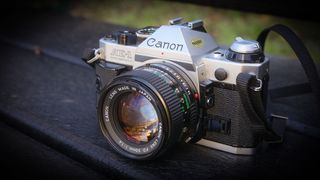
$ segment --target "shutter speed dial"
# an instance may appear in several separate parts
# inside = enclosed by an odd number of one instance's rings
[[[247,40],[240,38],[242,37],[237,37],[228,50],[226,58],[231,61],[233,61],[243,63],[260,63],[264,61],[264,55],[260,45],[257,41],[251,40]]]

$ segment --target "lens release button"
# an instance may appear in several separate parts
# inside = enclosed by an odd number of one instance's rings
[[[220,81],[222,81],[226,79],[228,75],[228,74],[225,69],[221,68],[219,68],[215,70],[215,78]]]

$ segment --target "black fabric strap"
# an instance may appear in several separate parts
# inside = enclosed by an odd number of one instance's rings
[[[237,77],[236,81],[242,104],[246,112],[249,117],[250,123],[253,128],[253,129],[262,130],[264,129],[264,122],[258,114],[253,104],[253,101],[251,101],[251,96],[255,93],[251,92],[249,95],[249,87],[255,79],[256,78],[252,75],[247,73],[240,73]],[[259,100],[258,100],[259,102],[261,101]]]
[[[319,78],[316,67],[308,51],[301,40],[299,38],[291,29],[286,26],[279,24],[267,28],[261,32],[257,39],[261,46],[263,50],[268,33],[271,31],[273,31],[277,33],[285,39],[291,47],[297,56],[299,60],[302,65],[305,72],[309,81],[312,91],[316,97],[317,100],[320,106],[320,89]]]
[[[262,134],[265,141],[270,142],[281,142],[282,140],[281,136],[277,135],[270,127],[267,122],[264,106],[261,94],[261,91],[256,91],[251,87],[256,87],[257,80],[255,75],[253,75],[246,73],[240,73],[237,77],[236,81],[238,90],[240,95],[242,105],[245,110],[247,115],[249,119],[249,123],[253,130],[254,131],[259,134]],[[294,32],[287,27],[283,25],[278,24],[268,28],[261,32],[257,39],[263,49],[264,49],[265,41],[269,32],[273,31],[277,33],[283,37],[289,44],[296,54],[300,61],[303,67],[309,81],[312,91],[315,95],[320,105],[320,89],[319,78],[315,64],[306,48],[302,42]]]
[[[265,112],[261,95],[261,91],[255,91],[250,87],[256,87],[256,84],[257,80],[255,76],[247,73],[240,73],[237,77],[236,81],[238,90],[239,92],[242,105],[245,110],[250,122],[249,123],[253,131],[258,134],[262,135],[264,140],[270,143],[281,142],[282,140],[281,136],[277,135],[269,126],[267,123]]]

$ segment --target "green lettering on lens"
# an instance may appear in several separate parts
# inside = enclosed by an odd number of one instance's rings
[[[184,112],[185,112],[185,110],[182,104],[181,107],[181,111]]]
[[[184,94],[183,93],[184,102],[186,102],[187,109],[189,109],[190,105],[186,95]]]

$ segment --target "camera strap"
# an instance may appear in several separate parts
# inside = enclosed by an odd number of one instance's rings
[[[256,90],[256,87],[261,87],[261,81],[258,80],[255,75],[247,73],[240,73],[237,77],[236,81],[242,105],[249,119],[249,123],[253,131],[257,134],[262,135],[264,141],[271,143],[277,143],[282,142],[282,137],[276,134],[273,130],[267,123],[267,117],[265,113],[265,110],[261,92],[261,88]]]
[[[254,87],[260,87],[261,85],[256,76],[248,73],[240,73],[237,78],[237,87],[239,91],[241,101],[244,108],[249,118],[250,123],[253,130],[254,131],[259,134],[262,134],[265,141],[271,143],[281,142],[282,140],[281,136],[277,135],[267,122],[267,118],[261,93],[261,91],[257,91]],[[272,31],[277,33],[285,39],[291,47],[297,56],[307,76],[312,91],[320,104],[320,89],[319,78],[316,67],[308,51],[302,42],[296,34],[288,27],[283,25],[278,24],[265,29],[261,32],[257,39],[263,50],[268,33]]]
[[[297,56],[305,72],[309,82],[309,84],[299,85],[293,86],[298,88],[301,90],[295,90],[296,93],[305,93],[307,89],[310,89],[310,87],[318,102],[318,105],[320,105],[320,83],[318,74],[315,63],[314,62],[310,54],[305,46],[299,37],[288,27],[284,25],[278,24],[275,25],[270,27],[263,30],[259,35],[257,39],[261,46],[263,50],[264,48],[266,39],[268,35],[271,31],[275,32],[281,36],[286,40]],[[283,88],[281,89],[288,90],[288,88],[287,88]],[[279,91],[274,91],[276,92],[280,92],[281,88]],[[295,94],[291,92],[292,96],[293,95]],[[287,94],[286,97],[288,93],[289,92],[284,93]],[[292,87],[289,89],[292,90]]]

